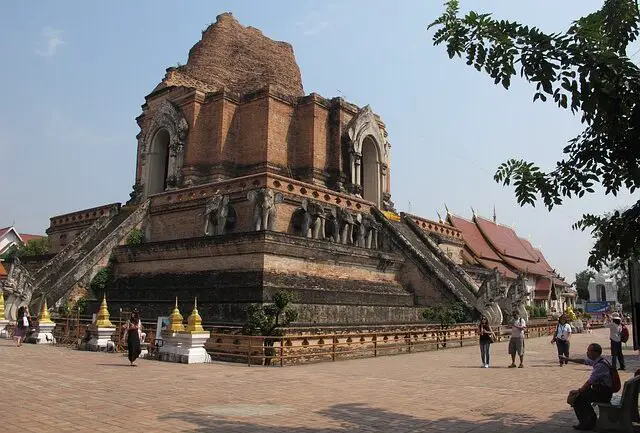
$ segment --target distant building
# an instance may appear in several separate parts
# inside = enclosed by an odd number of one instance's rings
[[[606,302],[614,305],[618,304],[617,291],[618,291],[617,282],[613,276],[606,272],[600,272],[593,278],[591,278],[588,285],[589,297],[590,302]]]
[[[0,228],[0,255],[6,253],[11,247],[16,246],[23,246],[29,241],[43,238],[45,236],[20,233],[16,230],[14,226],[8,226],[10,227]]]

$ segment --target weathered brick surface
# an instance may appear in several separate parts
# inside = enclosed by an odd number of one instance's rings
[[[134,424],[138,430],[161,432],[287,433],[410,432],[508,433],[512,432],[547,433],[571,432],[576,417],[565,401],[568,391],[581,385],[589,373],[589,367],[572,364],[562,368],[556,365],[555,349],[546,338],[527,340],[526,369],[507,369],[506,342],[492,345],[492,369],[481,369],[478,346],[433,352],[306,365],[283,368],[247,367],[240,364],[217,363],[206,365],[188,365],[140,360],[138,368],[131,368],[123,355],[73,351],[65,348],[28,345],[16,349],[7,339],[0,341],[3,375],[2,389],[9,405],[2,415],[2,431],[7,433],[92,432],[129,433]],[[607,332],[598,330],[593,334],[577,334],[572,337],[572,353],[581,356],[589,342],[596,341],[608,347]],[[621,372],[622,381],[627,380],[639,363],[636,352],[626,350],[630,372]]]

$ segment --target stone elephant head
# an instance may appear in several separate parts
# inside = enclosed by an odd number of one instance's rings
[[[325,226],[325,230],[324,235],[326,239],[332,242],[340,243],[340,223],[338,217],[338,213],[337,208],[331,207],[326,217]]]
[[[267,188],[261,188],[259,189],[248,191],[247,198],[252,204],[252,226],[256,231],[265,230],[273,230],[275,226],[276,216],[276,204],[281,203],[284,198],[282,193],[271,190]]]
[[[293,226],[296,230],[297,233],[305,237],[311,237],[314,239],[324,239],[325,221],[326,217],[324,208],[317,203],[308,201],[307,199],[303,199],[300,208],[296,209],[292,217]]]
[[[235,224],[236,216],[235,211],[229,203],[229,196],[227,195],[216,194],[207,201],[203,215],[205,216],[205,224],[204,233],[208,236],[225,234],[227,229]]]
[[[359,236],[362,236],[363,245],[360,245],[360,237],[358,238],[359,246],[371,249],[378,249],[378,233],[380,229],[381,225],[377,222],[373,216],[369,214],[362,214],[359,223],[360,225],[358,230]]]
[[[357,228],[355,226],[357,222],[355,215],[348,211],[342,208],[338,208],[338,217],[340,224],[340,242],[343,244],[353,244],[354,233]]]

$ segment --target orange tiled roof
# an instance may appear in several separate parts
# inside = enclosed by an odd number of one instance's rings
[[[41,235],[25,234],[21,233],[19,234],[25,244],[29,241],[31,240],[35,240],[40,239],[45,237]]]
[[[8,275],[8,273],[2,263],[1,261],[0,264],[0,279],[5,279]]]

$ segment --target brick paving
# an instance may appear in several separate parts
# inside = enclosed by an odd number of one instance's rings
[[[445,431],[454,433],[509,432],[570,432],[575,421],[572,409],[565,404],[567,392],[583,383],[590,369],[583,365],[556,366],[555,346],[549,344],[549,337],[526,340],[525,369],[508,369],[507,343],[493,344],[491,369],[480,368],[479,348],[472,346],[441,351],[278,368],[252,367],[236,364],[185,365],[140,360],[138,368],[131,368],[121,354],[89,353],[65,348],[27,345],[17,349],[7,340],[0,341],[0,395],[4,404],[0,419],[0,431],[4,433],[49,432],[222,432],[313,433],[336,432],[430,432]],[[578,334],[573,337],[572,352],[576,357],[583,354],[589,341],[608,343],[605,330],[597,330],[592,334]],[[620,374],[624,382],[640,365],[638,354],[627,349],[628,371]]]

